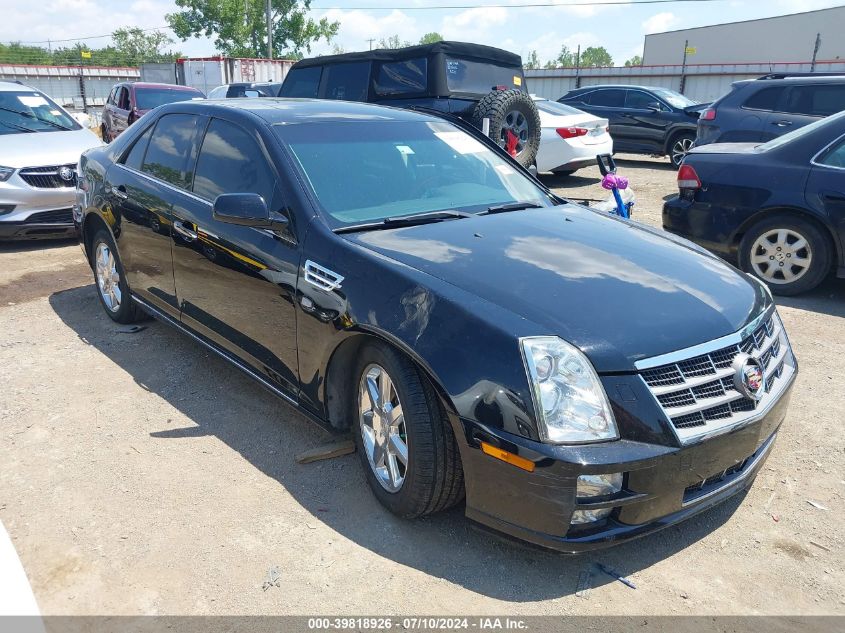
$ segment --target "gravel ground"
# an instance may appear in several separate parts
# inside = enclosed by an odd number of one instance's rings
[[[184,336],[154,321],[138,334],[122,334],[102,312],[79,248],[73,243],[0,246],[0,519],[10,533],[44,614],[845,614],[844,452],[845,282],[833,279],[812,294],[778,302],[802,369],[789,413],[772,454],[750,492],[681,525],[624,546],[591,555],[568,557],[502,542],[472,528],[459,509],[412,523],[394,518],[381,508],[367,489],[355,455],[298,466],[294,456],[329,439],[303,417]],[[630,177],[638,197],[635,218],[659,226],[662,198],[673,193],[675,174],[663,160],[619,160],[620,171]],[[596,168],[549,183],[568,197],[603,197]],[[635,582],[636,590],[593,571],[587,595],[575,596],[579,575],[596,561],[612,566]],[[270,567],[280,570],[277,586],[261,588]]]

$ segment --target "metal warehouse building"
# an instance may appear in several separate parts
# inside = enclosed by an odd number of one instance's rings
[[[805,62],[812,60],[817,34],[821,36],[821,44],[817,54],[817,60],[832,60],[845,59],[845,37],[841,36],[845,28],[845,6],[762,19],[722,24],[646,35],[643,59],[643,65],[664,65],[681,64],[684,57],[685,43],[688,42],[687,64],[725,64]]]

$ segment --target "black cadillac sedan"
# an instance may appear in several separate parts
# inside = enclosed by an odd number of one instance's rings
[[[193,337],[326,428],[353,433],[371,490],[388,509],[402,517],[420,517],[466,500],[466,516],[495,530],[570,553],[636,537],[689,517],[748,487],[772,448],[798,367],[769,293],[762,284],[685,241],[568,203],[550,193],[493,143],[472,128],[425,113],[343,102],[262,99],[222,102],[187,102],[160,107],[108,146],[87,152],[81,159],[76,221],[106,315],[122,324],[150,314]]]

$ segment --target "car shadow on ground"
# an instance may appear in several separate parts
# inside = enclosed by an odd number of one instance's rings
[[[816,288],[811,291],[792,297],[779,296],[775,295],[775,300],[778,305],[810,312],[821,313],[836,317],[845,318],[845,279],[839,279],[831,276]]]
[[[585,171],[583,176],[579,171],[572,175],[561,175],[549,173],[539,175],[541,182],[551,189],[562,189],[583,187],[601,183],[601,178],[589,175]]]
[[[665,171],[677,171],[667,157],[663,157],[657,160],[643,157],[630,156],[625,158],[614,156],[614,160],[617,166],[621,170],[634,168],[651,169],[655,169]],[[624,174],[624,170],[620,172]]]
[[[165,400],[195,424],[181,428],[158,427],[150,429],[149,436],[164,443],[202,436],[214,436],[239,453],[250,464],[282,485],[305,510],[347,539],[383,557],[489,597],[512,602],[533,602],[575,594],[586,572],[589,586],[595,587],[615,582],[618,591],[633,590],[597,570],[597,561],[627,576],[649,567],[696,543],[727,522],[742,503],[742,494],[681,524],[612,549],[571,557],[505,540],[473,528],[460,507],[416,521],[400,520],[381,507],[368,489],[356,454],[305,465],[296,464],[296,455],[331,439],[329,435],[235,369],[171,327],[151,320],[146,329],[133,335],[115,334],[118,327],[101,310],[93,284],[51,294],[49,301],[54,311],[84,342],[98,350],[134,379],[144,390]],[[215,503],[209,503],[209,512],[215,512]]]
[[[41,251],[62,248],[72,245],[78,241],[75,237],[67,239],[49,239],[27,240],[10,240],[8,241],[0,240],[0,253],[17,253],[33,251]]]

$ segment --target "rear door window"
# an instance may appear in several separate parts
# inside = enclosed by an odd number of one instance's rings
[[[377,67],[375,75],[375,93],[380,96],[389,96],[422,93],[427,90],[427,61],[425,57],[397,62],[380,63]]]
[[[772,87],[765,88],[751,95],[743,104],[742,108],[765,111],[775,111],[781,96],[784,91],[784,87]]]
[[[625,91],[618,89],[602,89],[590,93],[588,102],[590,105],[604,107],[624,107]]]
[[[526,90],[521,68],[507,67],[489,63],[460,59],[446,58],[446,70],[447,86],[450,91],[477,94],[487,94],[498,86],[504,86],[508,89]]]
[[[160,117],[152,134],[143,162],[141,170],[154,177],[184,189],[190,189],[195,149],[195,141],[199,120],[198,116],[183,114],[171,114]]]
[[[323,76],[324,85],[323,92],[323,98],[330,99],[352,101],[366,101],[370,74],[370,62],[353,62],[326,66]]]
[[[840,84],[823,84],[800,86],[793,86],[788,95],[785,109],[788,113],[801,115],[825,117],[845,109],[845,83]]]
[[[320,81],[323,68],[320,66],[313,67],[294,69],[289,72],[284,82],[279,96],[293,98],[317,98]]]
[[[198,157],[193,192],[201,197],[213,202],[217,196],[226,193],[256,193],[262,196],[269,207],[271,203],[275,184],[275,176],[256,140],[243,129],[236,125],[219,119],[212,119],[206,132]]]

